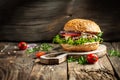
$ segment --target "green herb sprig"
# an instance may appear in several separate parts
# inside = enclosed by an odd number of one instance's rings
[[[78,60],[76,59],[71,56],[69,57],[68,57],[67,61],[70,62],[76,62]]]
[[[108,52],[110,56],[116,56],[120,57],[120,51],[116,50],[109,50]]]
[[[41,45],[33,47],[34,48],[29,48],[25,51],[28,53],[33,53],[39,51],[49,51],[54,47],[47,43],[42,43]]]
[[[85,56],[80,56],[79,58],[75,58],[71,56],[69,57],[68,57],[67,61],[70,62],[77,62],[79,64],[84,64],[82,65],[87,64],[87,61]]]
[[[46,43],[43,43],[37,48],[41,51],[48,51],[52,49],[53,47],[50,45]]]

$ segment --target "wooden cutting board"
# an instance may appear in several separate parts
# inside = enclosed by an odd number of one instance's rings
[[[67,55],[72,55],[70,56],[74,55],[73,56],[77,55],[75,56],[86,55],[92,53],[97,54],[99,58],[103,56],[107,53],[107,47],[105,45],[101,44],[100,45],[97,50],[86,52],[67,52],[63,51],[59,52],[61,51],[56,52],[52,52],[48,54],[44,55],[40,57],[40,63],[47,64],[58,64],[63,62],[66,61],[67,57]]]

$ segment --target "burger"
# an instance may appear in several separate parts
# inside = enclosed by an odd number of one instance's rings
[[[97,25],[94,21],[85,19],[71,19],[73,20],[69,20],[64,26],[64,30],[59,32],[59,34],[58,34],[53,38],[53,42],[55,43],[59,43],[62,47],[64,50],[69,51],[89,51],[96,50],[99,46],[99,44],[104,40],[101,37],[103,32],[101,30],[99,26],[100,25]]]

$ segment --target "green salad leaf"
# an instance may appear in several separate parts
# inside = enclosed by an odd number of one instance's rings
[[[82,37],[76,40],[71,39],[73,38],[68,38],[67,40],[63,38],[62,39],[60,35],[56,35],[53,39],[53,43],[65,44],[76,45],[83,44],[89,42],[102,42],[103,40],[100,36],[99,38],[100,34],[97,38],[92,38],[90,39],[86,38],[82,38]]]
[[[99,37],[101,37],[103,34],[103,32],[101,32],[96,35]]]

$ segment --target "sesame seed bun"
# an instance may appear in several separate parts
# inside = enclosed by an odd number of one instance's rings
[[[66,31],[71,31],[80,32],[84,32],[97,33],[101,32],[100,27],[93,21],[85,19],[73,19],[71,20],[70,20],[65,24],[64,29]]]

